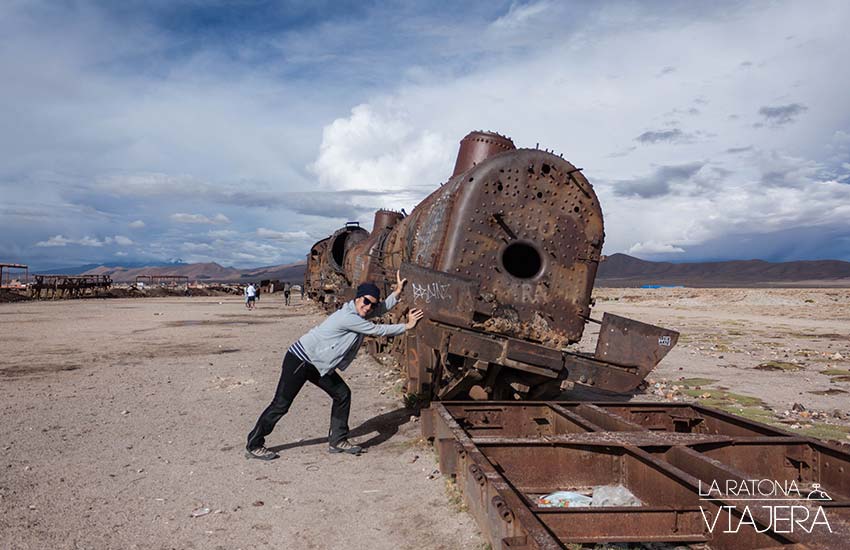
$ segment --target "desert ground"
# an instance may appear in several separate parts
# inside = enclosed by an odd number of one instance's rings
[[[283,297],[264,295],[255,311],[246,310],[240,297],[206,298],[95,299],[1,304],[0,421],[0,549],[84,548],[89,549],[248,549],[263,548],[482,549],[482,540],[471,517],[462,512],[437,471],[433,451],[421,444],[418,419],[405,409],[395,390],[398,376],[362,353],[344,375],[353,391],[351,426],[355,440],[369,447],[361,457],[328,454],[326,437],[330,414],[330,398],[309,383],[266,443],[283,456],[271,463],[244,458],[245,435],[273,396],[286,347],[325,316],[309,304],[283,305]]]
[[[681,288],[640,289],[628,288],[599,288],[594,291],[596,304],[591,317],[600,319],[605,311],[677,330],[681,334],[678,344],[650,375],[645,393],[630,397],[635,400],[692,401],[726,410],[759,421],[775,425],[803,435],[850,443],[850,291],[845,288],[804,289],[705,289]],[[599,325],[590,325],[578,349],[592,351]]]
[[[272,396],[286,347],[325,315],[307,302],[284,307],[282,297],[265,295],[256,311],[247,311],[238,297],[95,299],[0,304],[0,449],[0,548],[371,548],[482,549],[487,545],[450,486],[437,474],[434,454],[420,438],[418,419],[403,407],[398,373],[362,354],[344,375],[353,391],[352,423],[354,438],[369,450],[359,457],[326,453],[330,399],[309,383],[266,443],[283,455],[270,463],[243,458],[244,437]],[[702,402],[809,435],[848,441],[850,376],[850,289],[605,289],[595,290],[594,319],[607,311],[681,331],[680,343],[651,375],[646,389],[627,399]],[[592,350],[593,324],[577,348]]]

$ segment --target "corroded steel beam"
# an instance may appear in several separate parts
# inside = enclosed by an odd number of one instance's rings
[[[442,473],[455,479],[469,510],[494,549],[564,549],[576,544],[609,543],[700,543],[716,550],[850,548],[850,455],[845,448],[798,436],[713,409],[689,404],[542,402],[452,402],[433,403],[423,414],[422,433],[434,442]],[[559,491],[596,492],[599,486],[618,486],[638,501],[630,505],[598,503],[588,507],[541,507],[537,497]]]

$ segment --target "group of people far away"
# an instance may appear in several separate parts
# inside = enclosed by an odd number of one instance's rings
[[[243,293],[244,295],[246,308],[250,310],[255,309],[261,293],[260,286],[250,282],[245,288]],[[284,301],[287,306],[291,305],[291,297],[293,285],[289,282],[285,282],[283,287]],[[304,299],[304,288],[302,284],[301,289],[301,298]]]

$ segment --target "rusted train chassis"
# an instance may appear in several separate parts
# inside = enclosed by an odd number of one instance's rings
[[[422,201],[408,215],[386,210],[377,211],[371,233],[352,222],[311,247],[304,284],[310,297],[331,312],[353,297],[356,286],[366,280],[378,284],[384,296],[391,291],[397,269],[409,281],[402,304],[387,315],[387,322],[402,322],[408,308],[423,308],[426,320],[402,337],[369,343],[371,353],[393,355],[407,372],[407,391],[425,400],[458,399],[550,399],[576,384],[619,394],[635,389],[677,342],[678,332],[611,315],[595,321],[591,317],[591,295],[604,239],[602,211],[592,186],[574,165],[547,150],[516,148],[510,139],[494,133],[472,132],[462,140],[452,177]],[[580,354],[563,351],[581,339],[586,323],[601,322],[600,337],[594,354]]]
[[[423,411],[422,433],[434,441],[443,474],[455,478],[470,511],[495,550],[528,550],[564,548],[574,544],[615,543],[645,543],[696,544],[716,550],[743,550],[772,548],[825,549],[850,549],[850,454],[843,448],[806,437],[800,437],[714,409],[686,404],[557,402],[441,402]],[[541,507],[539,497],[556,491],[593,492],[601,486],[623,486],[637,501],[576,507]]]
[[[34,275],[29,291],[30,295],[35,298],[74,298],[89,295],[95,295],[99,292],[107,290],[112,286],[112,278],[107,275]]]
[[[602,317],[599,336],[594,355],[555,349],[534,341],[468,328],[474,322],[480,290],[479,283],[409,264],[403,264],[400,273],[411,281],[405,292],[406,304],[425,310],[427,321],[390,344],[380,341],[369,343],[374,354],[390,351],[403,358],[410,392],[440,400],[457,399],[467,395],[475,399],[551,399],[566,390],[585,388],[613,393],[627,393],[640,385],[649,373],[677,342],[678,332],[606,313]],[[428,295],[428,288],[438,290]]]

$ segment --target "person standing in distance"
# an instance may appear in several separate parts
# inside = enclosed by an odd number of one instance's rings
[[[337,371],[344,371],[355,358],[365,336],[396,336],[414,328],[423,315],[421,310],[413,309],[409,312],[407,324],[377,324],[367,320],[382,315],[395,306],[407,280],[397,272],[397,287],[383,302],[379,302],[380,292],[374,283],[364,283],[358,286],[355,299],[346,303],[338,310],[291,345],[284,357],[280,379],[273,400],[260,416],[247,438],[246,457],[267,460],[277,459],[279,455],[265,447],[265,437],[270,434],[276,424],[288,411],[293,401],[307,380],[325,391],[333,400],[329,433],[329,453],[360,454],[362,448],[348,441],[349,428],[348,423],[351,399],[350,389]]]
[[[291,283],[285,281],[284,285],[284,289],[285,305],[288,306],[290,305],[291,291],[291,287],[292,287]]]
[[[250,283],[245,289],[244,293],[246,302],[246,308],[250,310],[254,309],[256,296],[256,290],[252,283]]]

